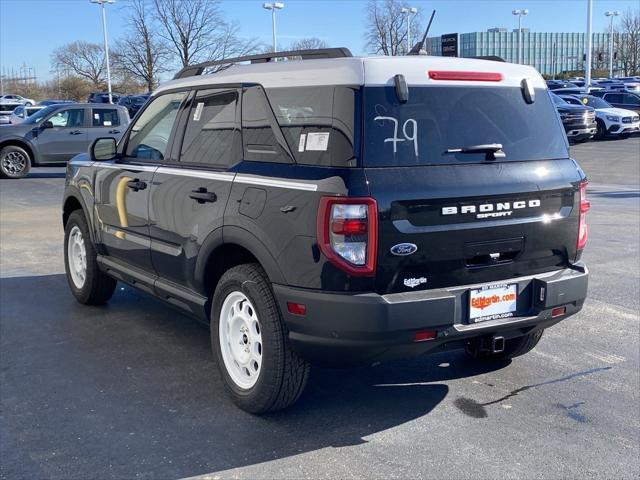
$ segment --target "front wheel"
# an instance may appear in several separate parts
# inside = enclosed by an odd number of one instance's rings
[[[212,346],[224,384],[234,403],[249,413],[262,413],[283,409],[295,403],[305,387],[309,373],[309,364],[292,351],[288,341],[287,331],[267,277],[258,264],[244,264],[230,269],[222,276],[215,291],[211,313],[211,338]]]
[[[595,138],[597,140],[601,140],[605,138],[606,136],[606,128],[603,121],[598,120],[597,123],[597,128]]]
[[[0,150],[0,178],[11,179],[17,179],[25,177],[28,173],[31,167],[31,158],[26,150],[16,145],[8,145]]]
[[[98,266],[96,253],[85,217],[81,210],[76,210],[70,216],[65,227],[65,242],[64,255],[67,280],[72,293],[79,303],[87,305],[98,305],[103,304],[110,299],[114,292],[117,284],[116,280],[103,273]]]

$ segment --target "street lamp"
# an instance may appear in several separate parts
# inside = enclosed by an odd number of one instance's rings
[[[529,11],[526,9],[516,9],[512,11],[512,15],[518,16],[518,63],[522,63],[522,29],[521,25],[522,17],[528,15]]]
[[[273,50],[274,54],[277,50],[276,39],[276,18],[275,16],[276,10],[280,10],[284,8],[284,3],[278,2],[272,3],[263,3],[263,9],[271,10],[272,14],[272,26],[273,46]]]
[[[107,83],[108,91],[109,103],[113,103],[112,98],[111,78],[110,71],[109,52],[108,47],[107,32],[106,19],[105,8],[105,4],[111,4],[115,3],[115,0],[90,0],[91,3],[100,4],[102,12],[103,33],[104,41],[105,56],[107,75]]]
[[[609,38],[609,77],[612,78],[613,76],[613,23],[614,17],[620,15],[620,11],[606,11],[604,16],[610,17]]]
[[[417,15],[418,9],[414,7],[401,7],[401,13],[407,14],[407,54],[411,50],[412,46],[411,41],[411,21],[412,15]]]

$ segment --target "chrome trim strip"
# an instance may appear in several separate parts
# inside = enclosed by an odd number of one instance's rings
[[[235,173],[219,172],[210,172],[202,170],[178,168],[176,167],[158,167],[156,174],[157,173],[190,177],[232,182],[235,176]]]
[[[99,168],[114,169],[125,171],[131,171],[131,170],[143,172],[154,172],[159,168],[156,166],[146,166],[127,164],[110,164],[99,162],[94,162],[94,166]]]
[[[291,189],[309,191],[317,191],[319,186],[315,183],[304,183],[281,180],[277,180],[272,178],[249,175],[241,174],[237,174],[235,180],[240,183],[254,185],[266,186]]]

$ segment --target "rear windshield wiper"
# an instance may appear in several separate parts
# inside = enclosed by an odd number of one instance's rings
[[[447,149],[445,153],[449,154],[454,153],[470,154],[479,153],[485,153],[485,160],[494,160],[498,158],[505,158],[506,156],[502,148],[502,144],[495,143],[491,144],[486,144],[474,145],[465,147],[457,148],[451,148]]]

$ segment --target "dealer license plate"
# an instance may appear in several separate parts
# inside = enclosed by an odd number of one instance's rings
[[[501,284],[499,285],[490,285],[477,289],[470,290],[470,322],[476,322],[513,317],[516,310],[517,296],[517,284]]]

